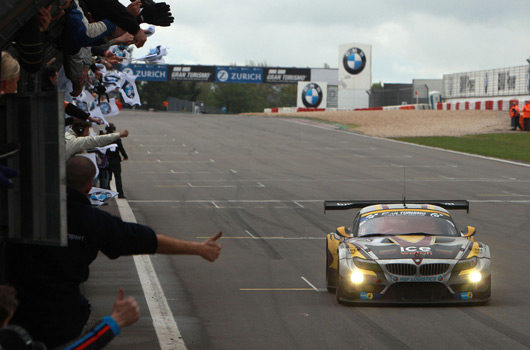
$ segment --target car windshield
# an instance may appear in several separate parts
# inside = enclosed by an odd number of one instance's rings
[[[416,234],[423,234],[441,236],[458,236],[457,231],[452,221],[444,217],[420,216],[404,216],[379,216],[362,220],[359,225],[358,236],[391,235]]]

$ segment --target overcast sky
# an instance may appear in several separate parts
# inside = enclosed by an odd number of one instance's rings
[[[374,0],[366,1],[344,0],[311,1],[279,0],[165,0],[171,7],[176,22],[169,28],[157,27],[157,33],[149,38],[144,48],[135,50],[133,55],[138,57],[147,53],[150,48],[160,44],[169,47],[166,64],[232,65],[246,65],[250,62],[263,63],[269,66],[322,68],[326,62],[332,68],[339,68],[339,45],[346,43],[362,43],[372,45],[372,82],[395,83],[411,83],[413,79],[441,79],[443,74],[526,65],[526,60],[530,55],[530,0],[454,0],[436,1]]]

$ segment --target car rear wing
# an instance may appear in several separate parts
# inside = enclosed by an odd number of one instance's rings
[[[429,204],[438,206],[448,210],[466,210],[469,214],[469,202],[466,200],[407,200],[403,201],[395,200],[354,200],[350,201],[342,200],[324,200],[324,211],[329,210],[346,210],[358,208],[362,208],[373,205],[398,204]]]

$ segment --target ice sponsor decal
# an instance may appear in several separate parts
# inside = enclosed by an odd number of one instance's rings
[[[356,47],[352,47],[344,53],[343,60],[342,59],[344,69],[349,73],[355,75],[361,73],[364,69],[366,65],[366,56],[362,49]]]
[[[400,253],[403,255],[413,255],[417,256],[422,255],[432,255],[432,252],[431,247],[427,247],[405,246],[407,247],[401,246],[400,249]]]
[[[302,101],[304,105],[308,108],[314,108],[319,107],[321,103],[323,98],[323,94],[322,89],[318,84],[314,83],[308,83],[302,91]]]
[[[392,282],[396,283],[401,282],[443,282],[444,278],[443,276],[402,276],[404,277],[393,276],[392,278]]]

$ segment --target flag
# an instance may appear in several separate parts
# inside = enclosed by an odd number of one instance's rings
[[[144,31],[147,38],[148,37],[149,37],[153,35],[154,34],[155,34],[156,29],[154,25],[149,25],[147,29]]]
[[[159,45],[154,48],[151,48],[148,54],[139,58],[135,59],[137,60],[144,61],[147,63],[151,63],[162,64],[166,61],[164,61],[163,57],[167,55],[167,49],[169,48],[162,45]]]
[[[109,51],[110,51],[116,56],[122,59],[120,63],[125,66],[129,64],[131,60],[131,56],[129,52],[128,50],[127,52],[127,46],[121,45],[113,45],[109,47]]]
[[[83,90],[79,96],[73,98],[73,101],[76,106],[85,112],[91,114],[91,108],[93,108],[93,104],[95,100],[95,99],[92,95],[92,94],[85,90]]]
[[[100,100],[100,102],[98,106],[102,114],[105,118],[115,116],[119,114],[119,110],[116,104],[115,98],[110,98],[109,101],[104,100]]]
[[[120,91],[124,102],[132,106],[137,105],[141,105],[140,99],[137,88],[135,82],[137,76],[126,74],[128,73],[121,72],[121,77],[122,75],[123,81]]]
[[[103,75],[102,82],[106,89],[106,93],[108,93],[116,90],[119,89],[123,82],[120,73],[116,71],[110,71]]]
[[[93,186],[89,192],[89,198],[92,205],[96,206],[100,206],[104,203],[117,196],[120,193],[110,190],[94,187]]]

